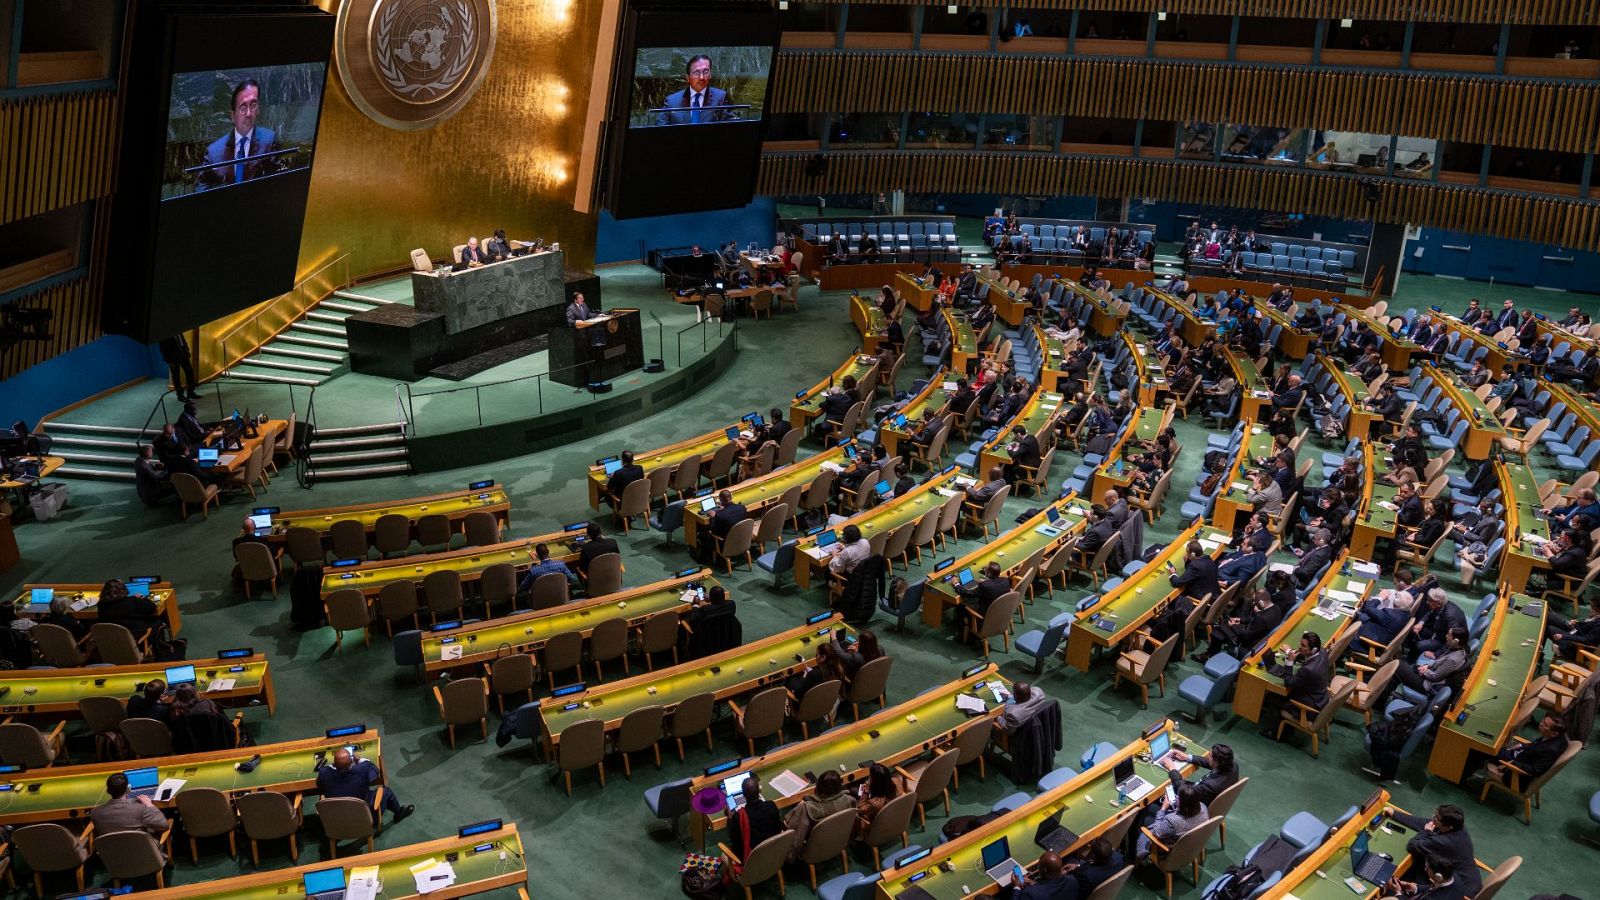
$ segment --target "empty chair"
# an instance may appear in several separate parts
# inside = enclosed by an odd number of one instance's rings
[[[631,780],[631,753],[648,749],[653,752],[656,768],[660,769],[661,761],[659,742],[663,735],[664,709],[658,705],[649,705],[633,710],[623,717],[615,741],[615,749],[623,758],[625,776]]]
[[[845,699],[851,704],[853,718],[859,721],[861,716],[859,707],[861,703],[876,702],[881,710],[885,705],[885,692],[893,657],[884,656],[865,662],[852,678]]]
[[[285,541],[285,552],[295,564],[297,569],[310,565],[324,565],[326,555],[321,536],[316,530],[301,526],[295,526],[288,529]]]
[[[604,755],[605,751],[605,722],[600,719],[585,719],[570,725],[562,730],[557,747],[557,764],[562,773],[567,794],[571,797],[571,771],[593,766],[597,768],[600,783],[603,788],[605,781]]]
[[[333,522],[329,527],[328,531],[334,559],[339,560],[357,559],[364,560],[368,557],[368,538],[363,522],[346,519]]]
[[[429,514],[419,518],[416,523],[417,542],[424,551],[434,551],[448,549],[454,533],[452,524],[448,516],[443,514]]]
[[[1053,617],[1044,630],[1032,630],[1019,635],[1015,638],[1014,643],[1017,649],[1034,660],[1033,673],[1038,675],[1043,673],[1045,661],[1054,654],[1059,647],[1067,630],[1075,619],[1075,613],[1069,610]],[[1056,557],[1066,561],[1069,555],[1057,553]]]
[[[490,688],[495,697],[497,708],[503,716],[505,709],[504,698],[508,695],[523,695],[528,702],[533,700],[533,685],[535,681],[535,668],[533,656],[525,653],[514,653],[510,655],[496,658],[489,666]]]
[[[214,484],[202,484],[198,478],[186,472],[173,472],[169,478],[180,501],[180,516],[186,522],[190,505],[199,505],[204,519],[208,519],[209,506],[213,504],[220,505],[220,488]]]
[[[911,787],[911,792],[915,795],[920,827],[926,828],[926,806],[935,799],[941,799],[946,816],[950,814],[949,787],[959,760],[959,753],[954,748],[940,751],[931,761],[926,761],[909,769],[896,767]]]
[[[411,523],[407,516],[397,513],[389,513],[378,518],[374,526],[373,542],[380,558],[396,555],[403,555],[410,551],[411,539]],[[339,525],[351,524],[360,527],[360,522],[347,521],[334,524]],[[365,542],[364,533],[361,540]]]
[[[34,883],[37,896],[42,900],[46,896],[43,875],[69,871],[74,871],[77,891],[84,891],[84,865],[89,857],[89,825],[77,835],[57,823],[42,823],[21,827],[12,833],[11,842],[16,852],[34,875]]]
[[[189,841],[192,862],[198,864],[198,843],[200,839],[227,835],[230,857],[237,857],[237,814],[229,798],[219,790],[212,788],[187,786],[175,796],[178,818]]]
[[[463,525],[466,546],[486,546],[501,542],[501,527],[499,518],[492,513],[477,510],[465,517]]]
[[[512,563],[497,563],[486,568],[480,576],[478,585],[479,595],[483,603],[485,617],[492,617],[494,608],[498,606],[503,606],[514,609],[516,605],[517,575],[515,567]]]
[[[1140,689],[1142,708],[1148,708],[1148,688],[1151,683],[1157,683],[1163,698],[1165,684],[1164,671],[1181,639],[1182,634],[1174,634],[1164,641],[1157,641],[1146,633],[1140,633],[1144,649],[1131,649],[1123,651],[1117,661],[1114,679],[1114,687],[1125,679],[1134,683]]]
[[[555,673],[577,670],[580,680],[583,649],[583,635],[576,631],[557,633],[546,640],[542,650],[542,666],[551,690],[555,689],[556,684]]]
[[[671,651],[674,666],[680,661],[677,646],[679,630],[679,614],[674,611],[665,611],[651,616],[639,627],[637,647],[646,660],[648,670],[653,671],[653,658],[656,653]]]
[[[437,624],[442,618],[446,620],[459,618],[464,602],[463,590],[460,574],[451,568],[427,572],[423,580],[423,594],[433,622]]]
[[[729,705],[734,715],[736,730],[747,742],[750,756],[755,756],[755,740],[776,735],[780,744],[783,742],[782,727],[784,723],[788,701],[788,692],[782,685],[759,691],[743,706],[730,700]]]
[[[262,791],[240,795],[235,802],[242,830],[250,841],[253,865],[260,868],[259,841],[287,838],[292,859],[298,859],[298,831],[302,823],[301,805],[302,797],[297,795],[292,801],[283,794],[272,791]]]
[[[398,621],[409,620],[413,628],[419,627],[418,617],[419,607],[417,588],[414,582],[407,580],[398,580],[386,584],[380,589],[375,606],[375,614],[384,622],[388,635],[392,638],[394,634],[394,623]]]
[[[342,649],[343,632],[350,630],[359,630],[365,647],[370,645],[371,610],[365,597],[359,589],[347,588],[332,592],[324,600],[325,613],[329,626],[334,629],[336,637],[335,646]]]
[[[264,582],[268,584],[275,598],[277,594],[277,585],[280,572],[277,561],[272,551],[267,545],[247,540],[234,546],[234,555],[238,564],[240,576],[246,597],[250,596],[252,586]]]
[[[1225,701],[1239,674],[1240,661],[1225,653],[1220,653],[1207,659],[1203,673],[1186,677],[1178,686],[1178,695],[1184,699],[1196,704],[1196,712],[1191,718],[1198,722],[1203,722],[1213,707]]]
[[[146,758],[173,755],[172,732],[165,723],[154,719],[135,717],[131,717],[124,720],[121,725],[121,731],[129,746],[130,751],[137,757]]]
[[[488,684],[481,678],[463,678],[450,681],[441,686],[435,684],[433,691],[440,710],[441,719],[446,726],[451,748],[455,749],[455,730],[456,726],[478,723],[484,738],[487,738],[487,698],[489,690]]]
[[[154,875],[158,888],[165,888],[164,871],[170,855],[169,845],[171,832],[169,828],[158,843],[156,838],[142,830],[119,831],[95,836],[95,852],[113,880],[114,887],[120,887],[125,879],[145,878]]]
[[[116,755],[114,751],[120,742],[120,727],[126,716],[126,708],[121,698],[102,696],[89,696],[78,698],[77,707],[86,724],[96,736],[97,756],[102,759]]]
[[[710,727],[714,719],[716,698],[714,694],[708,692],[690,696],[679,702],[673,711],[667,723],[666,735],[674,740],[680,760],[685,758],[684,738],[703,733],[709,751],[714,749]]]
[[[835,679],[815,684],[802,697],[796,698],[793,718],[801,726],[803,738],[809,740],[809,723],[813,721],[824,720],[829,728],[833,725],[834,711],[841,693],[841,682]]]
[[[1521,866],[1523,860],[1521,856],[1513,856],[1506,859],[1492,870],[1483,880],[1482,887],[1472,900],[1492,900]]]
[[[589,642],[589,655],[596,674],[596,680],[604,680],[604,664],[616,660],[621,660],[625,673],[631,671],[627,658],[629,635],[628,623],[625,619],[613,618],[597,623],[591,631]]]
[[[136,665],[144,661],[144,652],[139,643],[125,626],[109,622],[96,622],[91,626],[90,637],[102,662],[114,665]]]
[[[623,565],[620,553],[606,553],[595,558],[590,562],[587,572],[586,590],[590,597],[601,596],[619,591],[622,587],[622,575]]]
[[[82,667],[86,662],[82,647],[69,630],[58,625],[38,621],[29,632],[42,659],[51,666],[66,668]]]
[[[59,721],[48,735],[42,733],[31,724],[8,721],[0,725],[0,761],[7,765],[22,766],[28,769],[44,768],[53,764],[57,758],[68,759],[63,736],[65,721]]]

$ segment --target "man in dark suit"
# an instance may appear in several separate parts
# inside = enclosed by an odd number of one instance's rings
[[[1304,396],[1304,389],[1301,385],[1301,376],[1297,373],[1291,373],[1284,388],[1272,396],[1272,404],[1275,409],[1293,409],[1300,404]]]
[[[976,399],[976,393],[971,387],[967,379],[963,378],[957,380],[957,390],[948,396],[944,412],[965,415],[968,409]]]
[[[1578,647],[1590,647],[1600,644],[1600,595],[1591,595],[1589,602],[1590,616],[1582,619],[1570,619],[1553,611],[1548,611],[1544,637],[1555,642],[1558,657],[1576,662]]]
[[[634,481],[646,477],[643,468],[634,462],[634,455],[632,451],[623,451],[621,455],[622,466],[613,473],[607,481],[604,493],[604,499],[614,508],[619,505],[624,489]]]
[[[1028,433],[1022,425],[1015,425],[1012,430],[1012,440],[1008,448],[1012,461],[1004,467],[1004,479],[1009,483],[1014,484],[1019,480],[1026,477],[1026,469],[1038,468],[1042,458],[1038,439],[1033,435]]]
[[[159,610],[149,598],[131,595],[123,581],[112,579],[102,585],[97,606],[97,618],[99,622],[122,625],[132,633],[136,640],[143,637],[159,624]]]
[[[577,292],[567,307],[565,313],[566,322],[568,327],[575,327],[578,322],[591,318],[596,313],[587,303],[585,297],[581,292]]]
[[[1169,760],[1163,763],[1169,774],[1169,781],[1175,789],[1186,782],[1180,771],[1184,763],[1189,763],[1206,772],[1200,781],[1191,783],[1203,803],[1210,805],[1219,794],[1239,781],[1240,775],[1231,746],[1224,743],[1216,743],[1205,753],[1198,756],[1182,751],[1173,751]]]
[[[828,245],[828,253],[835,263],[842,264],[848,262],[850,254],[849,244],[843,234],[834,234]]]
[[[965,505],[975,507],[981,510],[1007,483],[1004,476],[1004,469],[1000,466],[992,466],[988,473],[988,480],[980,486],[966,491]]]
[[[478,238],[473,235],[462,249],[460,263],[470,268],[480,267],[490,261],[487,253],[480,248]]]
[[[1567,747],[1566,721],[1552,714],[1546,714],[1538,724],[1539,737],[1531,742],[1510,741],[1486,768],[1486,777],[1509,784],[1514,774],[1511,767],[1520,771],[1520,783],[1524,788],[1533,779],[1549,770]]]
[[[666,97],[662,104],[665,109],[657,115],[656,124],[660,126],[704,123],[736,120],[740,118],[737,111],[725,108],[729,98],[724,90],[710,86],[712,64],[709,56],[697,55],[689,59],[686,69],[686,87]]]
[[[577,566],[580,573],[587,576],[590,564],[596,558],[611,553],[620,553],[618,543],[613,539],[605,537],[599,525],[592,522],[586,527],[586,539],[580,548]]]
[[[1186,598],[1199,599],[1208,595],[1215,596],[1220,593],[1217,564],[1205,551],[1204,547],[1197,541],[1190,541],[1185,549],[1185,569],[1181,572],[1174,572],[1169,579],[1173,587],[1182,589],[1181,596]],[[1168,566],[1169,570],[1174,568],[1169,561]]]
[[[1087,897],[1094,889],[1112,877],[1125,866],[1122,854],[1111,842],[1101,836],[1091,841],[1080,856],[1069,863],[1069,870],[1078,882],[1080,895]]]
[[[1231,554],[1219,564],[1217,572],[1219,583],[1228,584],[1249,579],[1267,565],[1267,558],[1264,552],[1248,545],[1235,553]]]
[[[1320,636],[1316,632],[1307,631],[1302,634],[1298,648],[1288,653],[1284,663],[1273,662],[1269,667],[1270,673],[1283,679],[1287,695],[1283,697],[1269,692],[1263,699],[1260,718],[1261,734],[1276,740],[1280,718],[1291,702],[1297,702],[1320,711],[1329,701],[1328,687],[1331,675],[1330,664]]]
[[[196,377],[192,362],[190,349],[182,332],[159,341],[158,348],[163,359],[168,365],[175,396],[181,399],[196,400],[199,396],[196,390]]]
[[[1010,884],[998,895],[1006,900],[1078,900],[1079,886],[1075,877],[1067,872],[1063,861],[1057,853],[1047,851],[1040,857],[1033,873],[1025,875],[1021,885]]]
[[[211,143],[207,148],[205,162],[212,165],[197,172],[198,187],[202,190],[223,185],[235,184],[278,171],[276,159],[272,157],[236,162],[231,165],[221,165],[231,160],[244,160],[276,150],[274,131],[255,125],[260,106],[260,86],[254,79],[247,79],[235,87],[232,96],[231,116],[233,127],[228,134]]]
[[[998,562],[989,562],[982,571],[982,579],[964,587],[957,587],[958,595],[975,610],[987,611],[990,605],[997,599],[1013,589],[1010,580],[1001,575],[1002,569]]]
[[[749,517],[745,505],[734,502],[730,491],[724,489],[717,494],[718,507],[710,522],[711,532],[718,540],[725,538],[733,526]]]
[[[1263,589],[1256,591],[1250,609],[1239,616],[1231,616],[1212,629],[1209,645],[1205,651],[1194,654],[1190,657],[1203,665],[1212,656],[1225,650],[1241,660],[1259,643],[1271,634],[1283,620],[1284,609],[1273,602],[1269,592]]]
[[[1333,558],[1333,550],[1331,546],[1331,533],[1329,529],[1323,528],[1316,531],[1312,538],[1313,546],[1300,559],[1293,572],[1297,586],[1303,589],[1311,585],[1318,574]]]
[[[171,422],[163,426],[162,434],[155,439],[152,445],[156,456],[168,473],[182,472],[193,476],[204,483],[208,478],[205,470],[201,469],[191,456],[189,446],[176,432],[175,427]]]
[[[184,403],[183,409],[176,423],[177,431],[186,443],[192,446],[198,445],[204,441],[207,430],[198,418],[196,405],[191,401]]]
[[[1425,608],[1419,612],[1417,622],[1412,626],[1416,640],[1415,649],[1418,654],[1425,652],[1439,652],[1445,647],[1446,637],[1452,629],[1467,630],[1466,616],[1461,608],[1449,600],[1447,593],[1441,588],[1429,589],[1426,597]]]
[[[1414,871],[1429,856],[1446,863],[1454,877],[1460,881],[1469,896],[1477,894],[1483,884],[1476,863],[1472,839],[1465,829],[1464,812],[1453,804],[1444,804],[1437,807],[1429,819],[1390,807],[1386,811],[1392,819],[1415,830],[1416,834],[1406,843]]]
[[[1087,517],[1089,524],[1086,532],[1079,540],[1075,547],[1082,553],[1091,556],[1100,550],[1103,545],[1118,531],[1118,525],[1109,515],[1104,507],[1095,503],[1091,508]]]
[[[988,427],[997,427],[1003,425],[1011,420],[1021,409],[1027,401],[1026,384],[1018,380],[1012,387],[1010,391],[983,420]]]
[[[1502,329],[1516,326],[1519,320],[1519,316],[1511,299],[1507,298],[1503,302],[1501,311],[1488,320],[1488,325],[1479,328],[1483,333],[1493,335]]]

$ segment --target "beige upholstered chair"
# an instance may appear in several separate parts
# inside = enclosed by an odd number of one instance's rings
[[[623,562],[620,553],[608,553],[597,557],[591,561],[587,573],[586,587],[588,596],[595,597],[615,593],[622,589]]]
[[[60,626],[44,622],[37,622],[29,633],[45,662],[53,666],[65,668],[81,667],[86,663],[82,644],[87,642],[87,637],[81,642],[73,638],[72,633]]]
[[[648,705],[631,711],[622,718],[615,740],[615,749],[623,758],[625,776],[631,780],[631,753],[649,749],[653,752],[657,769],[662,765],[659,742],[663,736],[665,716],[664,707],[657,705]]]
[[[653,671],[653,660],[656,653],[671,651],[674,666],[680,662],[677,647],[679,630],[679,614],[674,611],[665,611],[651,616],[638,628],[637,649],[644,657],[649,671]]]
[[[75,834],[57,823],[42,823],[20,827],[12,834],[11,843],[23,862],[33,871],[36,894],[41,900],[45,899],[44,874],[71,871],[75,874],[77,891],[84,890],[84,868],[90,854],[89,844],[93,829],[92,824],[86,826],[81,833]]]
[[[1506,859],[1496,867],[1484,878],[1479,892],[1474,896],[1473,900],[1492,900],[1521,866],[1523,860],[1521,856],[1513,856]]]
[[[745,900],[754,900],[751,888],[777,877],[781,893],[786,893],[782,869],[792,845],[795,833],[791,830],[785,830],[754,847],[747,858],[742,860],[725,843],[717,845],[723,858],[733,865],[738,873],[734,883],[743,889]]]
[[[277,596],[279,569],[277,561],[271,548],[264,544],[251,541],[236,544],[233,549],[247,599],[251,594],[252,586],[262,583],[269,585],[273,596]]]
[[[413,628],[421,627],[418,620],[419,604],[416,584],[408,580],[386,583],[380,590],[376,602],[376,614],[384,622],[388,636],[393,637],[395,622],[409,619]]]
[[[670,717],[667,724],[667,735],[675,741],[680,761],[685,760],[684,738],[703,732],[709,750],[714,750],[711,729],[715,711],[715,695],[708,692],[688,697],[678,703]]]
[[[593,766],[597,768],[601,787],[605,785],[605,722],[600,719],[586,719],[563,728],[557,746],[557,764],[562,772],[567,794],[571,797],[571,771]]]
[[[874,870],[881,869],[881,850],[898,840],[903,848],[909,845],[908,835],[910,819],[915,810],[916,795],[908,791],[900,794],[888,802],[876,815],[862,836],[862,840],[872,850]]]
[[[946,816],[950,815],[949,788],[959,760],[959,752],[953,748],[941,751],[931,760],[925,760],[906,768],[895,766],[896,771],[903,777],[915,796],[920,828],[926,828],[926,806],[935,799],[941,799]]]
[[[589,639],[589,653],[590,661],[594,667],[597,681],[605,680],[604,663],[619,659],[624,667],[625,673],[631,673],[631,668],[628,662],[627,655],[629,640],[629,630],[627,620],[620,618],[610,618],[596,624],[591,631]]]
[[[164,869],[170,858],[171,826],[158,839],[143,830],[118,831],[95,836],[94,851],[113,880],[113,886],[120,887],[125,879],[142,879],[154,875],[158,889],[165,887]]]
[[[52,731],[47,735],[28,723],[9,721],[0,725],[0,763],[32,769],[44,768],[53,764],[58,758],[69,761],[63,737],[65,721],[58,721]]]
[[[834,720],[834,711],[839,701],[841,692],[841,684],[839,680],[833,679],[813,685],[802,697],[796,698],[790,695],[794,710],[792,717],[802,730],[803,740],[809,740],[809,722],[821,720],[831,727]]]
[[[1309,734],[1312,739],[1312,753],[1314,757],[1320,756],[1319,735],[1321,740],[1331,740],[1329,725],[1339,709],[1348,703],[1356,688],[1355,682],[1351,681],[1330,693],[1330,699],[1320,711],[1292,699],[1282,710],[1276,734],[1280,741],[1287,727]]]
[[[426,250],[422,248],[416,248],[411,251],[410,256],[412,266],[414,271],[427,273],[433,271],[434,266]]]
[[[518,581],[515,566],[510,563],[497,563],[486,568],[480,576],[478,587],[479,596],[484,606],[485,618],[493,617],[495,607],[502,607],[515,610],[517,585]]]
[[[382,516],[375,521],[373,542],[380,558],[384,558],[394,555],[404,555],[409,552],[411,544],[411,523],[407,516],[397,513],[390,513]]]
[[[369,547],[366,529],[362,522],[355,520],[337,520],[329,526],[328,532],[334,558],[338,560],[350,559],[367,560],[369,553]]]
[[[144,661],[145,649],[127,628],[117,623],[105,622],[96,622],[91,626],[90,637],[102,662],[114,665],[137,665]]]
[[[806,837],[806,842],[800,853],[800,861],[806,864],[813,892],[817,891],[817,865],[838,856],[846,873],[849,869],[849,860],[846,852],[856,823],[857,814],[853,806],[829,815],[813,825]]]
[[[783,726],[789,699],[787,690],[780,685],[763,690],[751,697],[747,704],[742,706],[734,701],[729,700],[729,706],[734,715],[736,730],[747,742],[750,756],[755,756],[755,740],[776,735],[779,745],[783,743]]]
[[[1504,762],[1510,781],[1506,783],[1491,777],[1486,778],[1480,796],[1480,802],[1484,802],[1492,789],[1507,793],[1522,801],[1524,824],[1531,824],[1531,810],[1539,805],[1542,788],[1572,760],[1583,747],[1582,743],[1574,740],[1569,742],[1567,747],[1546,772],[1530,779],[1526,772],[1516,768],[1514,764]]]
[[[455,749],[455,730],[456,726],[479,723],[483,737],[487,739],[487,699],[489,687],[486,681],[480,678],[463,678],[453,680],[441,686],[435,685],[433,689],[440,710],[441,718],[447,729],[451,748]]]
[[[571,631],[556,634],[547,639],[542,649],[542,668],[552,691],[556,685],[556,673],[577,670],[578,678],[582,679],[581,668],[583,657],[583,636],[581,632]]]
[[[1151,861],[1161,872],[1165,879],[1167,895],[1172,896],[1173,873],[1190,867],[1192,880],[1198,886],[1200,860],[1203,856],[1210,837],[1218,828],[1223,820],[1220,816],[1212,816],[1199,825],[1182,835],[1169,847],[1159,841],[1146,829],[1140,830],[1152,843]]]
[[[189,840],[192,862],[198,864],[198,839],[227,835],[230,857],[237,857],[237,814],[228,796],[213,788],[197,787],[186,787],[175,796],[178,817]]]
[[[1116,900],[1126,885],[1134,870],[1134,866],[1128,865],[1110,878],[1103,882],[1092,891],[1086,900]]]
[[[1141,693],[1141,708],[1148,708],[1148,691],[1150,684],[1156,683],[1164,698],[1164,671],[1181,639],[1181,634],[1174,634],[1164,641],[1158,641],[1145,632],[1138,632],[1138,647],[1124,650],[1119,656],[1114,677],[1114,687],[1126,679],[1137,685]]]
[[[320,798],[316,805],[316,811],[328,844],[330,859],[337,858],[337,847],[339,842],[365,841],[368,853],[374,850],[374,839],[379,819],[376,813],[381,807],[383,787],[378,787],[371,805],[361,799],[348,797],[336,798]]]
[[[130,751],[138,758],[147,758],[168,756],[173,754],[171,731],[165,723],[155,719],[131,717],[124,720],[121,725],[121,731],[129,746]]]
[[[892,656],[883,656],[865,663],[858,670],[850,682],[845,698],[851,705],[853,718],[859,722],[860,716],[860,704],[868,702],[876,702],[881,710],[886,704],[886,686],[893,660]]]
[[[456,618],[460,615],[464,602],[463,590],[460,574],[452,569],[442,569],[429,572],[423,578],[423,594],[433,622],[437,624],[442,617],[447,620]]]
[[[995,636],[1002,637],[1004,649],[1009,653],[1009,638],[1013,625],[1014,618],[1022,600],[1022,594],[1013,590],[992,601],[987,610],[980,611],[964,605],[959,608],[962,614],[963,640],[971,638],[981,639],[985,659],[989,659],[991,638]]]
[[[259,842],[265,840],[287,839],[292,859],[298,860],[298,832],[302,822],[302,795],[297,795],[291,800],[283,794],[271,790],[239,795],[236,802],[241,828],[250,841],[253,865],[260,869]]]
[[[502,532],[500,521],[493,513],[478,511],[467,515],[463,521],[463,529],[466,546],[487,546],[501,542]]]
[[[170,480],[180,501],[180,515],[183,520],[187,520],[190,505],[198,505],[202,512],[203,518],[208,519],[209,506],[215,504],[220,506],[220,490],[215,484],[202,484],[200,480],[191,474],[184,472],[175,472],[170,475]]]

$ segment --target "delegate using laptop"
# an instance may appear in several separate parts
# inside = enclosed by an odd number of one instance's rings
[[[1369,847],[1370,835],[1364,828],[1358,834],[1351,848],[1351,858],[1352,868],[1356,876],[1372,884],[1381,886],[1387,883],[1397,869],[1393,860],[1384,854],[1372,852]]]
[[[1014,873],[1020,869],[1020,865],[1011,856],[1008,839],[1002,835],[999,839],[983,847],[981,852],[982,864],[988,877],[1002,887],[1011,883]]]
[[[154,799],[160,780],[157,767],[147,767],[129,770],[123,772],[128,781],[129,790],[127,794],[135,798],[144,797]]]
[[[1132,800],[1138,800],[1153,789],[1153,785],[1135,773],[1133,759],[1129,757],[1114,765],[1113,776],[1118,793]]]

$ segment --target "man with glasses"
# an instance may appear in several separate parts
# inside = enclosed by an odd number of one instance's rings
[[[199,171],[198,180],[200,189],[240,183],[260,176],[274,173],[277,169],[273,157],[261,157],[276,149],[275,134],[271,129],[257,126],[256,122],[260,107],[260,85],[253,79],[246,79],[238,84],[232,92],[231,111],[232,129],[224,136],[211,143],[207,149],[205,162],[212,165]]]
[[[668,96],[662,104],[664,109],[657,115],[657,126],[706,123],[739,119],[736,111],[727,108],[728,98],[724,90],[710,86],[713,65],[707,55],[692,56],[686,68],[686,88]]]

